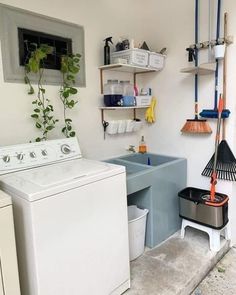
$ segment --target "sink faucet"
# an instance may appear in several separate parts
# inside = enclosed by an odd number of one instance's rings
[[[135,153],[136,151],[135,150],[135,146],[133,145],[129,145],[129,149],[128,147],[127,151]]]

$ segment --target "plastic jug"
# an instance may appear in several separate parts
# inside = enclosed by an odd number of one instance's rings
[[[122,85],[123,102],[123,106],[133,106],[135,105],[134,90],[134,86],[129,82],[131,81],[120,81],[121,87]]]
[[[122,88],[120,84],[119,85],[118,80],[108,80],[106,84],[104,86],[104,102],[105,106],[110,107],[114,106],[116,107],[121,106],[123,105],[122,94]]]

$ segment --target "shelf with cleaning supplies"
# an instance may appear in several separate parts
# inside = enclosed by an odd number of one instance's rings
[[[133,74],[133,82],[135,86],[136,84],[136,75],[138,74],[142,74],[158,72],[163,69],[162,68],[158,69],[156,68],[137,66],[129,64],[125,64],[117,63],[118,64],[114,64],[104,65],[99,67],[100,73],[100,78],[101,94],[103,94],[104,81],[103,77],[104,71],[113,71],[124,72]],[[98,108],[101,110],[101,119],[104,131],[104,140],[105,138],[106,130],[109,124],[105,119],[104,111],[112,111],[129,110],[133,110],[133,119],[138,121],[137,117],[136,112],[139,108],[139,110],[143,109],[144,110],[148,109],[151,105],[151,102],[150,105],[127,106],[110,107],[102,106]]]

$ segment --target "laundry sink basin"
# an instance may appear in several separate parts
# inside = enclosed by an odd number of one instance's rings
[[[187,171],[187,161],[186,159],[163,155],[148,153],[143,154],[139,153],[133,153],[106,160],[106,162],[125,166],[126,168],[127,182],[127,201],[128,205],[136,205],[140,208],[145,208],[149,210],[146,228],[146,239],[145,244],[149,247],[154,247],[162,242],[175,232],[180,229],[181,221],[179,217],[179,203],[178,192],[186,187]]]
[[[114,164],[119,165],[125,166],[126,170],[127,177],[128,176],[135,175],[140,173],[146,170],[150,169],[150,167],[148,166],[137,165],[136,163],[128,162],[129,161],[124,161],[118,158],[114,158],[116,159],[112,159],[106,160],[106,162]]]
[[[179,159],[179,158],[168,156],[161,155],[149,153],[142,154],[140,153],[133,153],[135,154],[131,154],[123,156],[118,159],[121,159],[127,161],[144,165],[157,166],[162,165],[167,163],[172,162]]]

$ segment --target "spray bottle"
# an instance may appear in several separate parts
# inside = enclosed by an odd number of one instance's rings
[[[108,37],[102,41],[105,41],[104,52],[104,65],[109,65],[110,63],[110,49],[109,42],[113,44],[112,39],[112,37]]]

